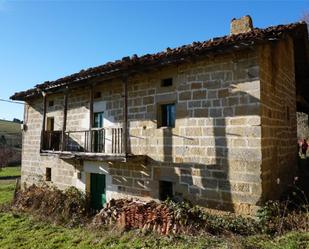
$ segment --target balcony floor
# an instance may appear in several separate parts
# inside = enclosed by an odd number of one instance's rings
[[[145,155],[132,155],[118,154],[112,153],[114,154],[100,153],[80,152],[57,151],[48,150],[41,150],[40,155],[42,156],[57,155],[60,159],[69,160],[86,160],[93,161],[114,162],[126,162],[129,160],[138,160],[138,161],[147,159]]]
[[[126,158],[125,154],[114,154],[100,153],[80,152],[57,151],[47,150],[41,150],[41,154],[42,156],[47,155],[45,156],[52,155],[58,155],[60,159],[81,159],[86,160],[105,161],[116,161],[125,162]]]

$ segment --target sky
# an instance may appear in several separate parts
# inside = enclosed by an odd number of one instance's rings
[[[72,0],[64,1],[57,0],[51,1],[12,1],[0,0],[0,99],[8,99],[15,92],[25,90],[45,81],[50,81],[79,71],[91,67],[99,65],[134,54],[142,55],[161,51],[168,47],[172,48],[197,41],[203,41],[211,38],[229,34],[230,20],[249,14],[253,20],[253,25],[260,28],[273,25],[284,24],[299,21],[305,12],[309,10],[309,0],[305,1],[292,0],[288,1],[253,1],[220,1],[173,1],[76,1]],[[0,119],[12,120],[14,118],[23,119],[23,105],[7,103],[0,101]]]

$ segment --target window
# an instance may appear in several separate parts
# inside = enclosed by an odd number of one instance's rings
[[[174,85],[173,84],[173,78],[165,78],[167,79],[162,79],[161,82],[161,87],[166,87]]]
[[[49,108],[50,107],[54,106],[54,101],[52,100],[51,99],[48,103]]]
[[[46,181],[51,181],[51,168],[46,168]]]
[[[101,98],[101,92],[95,92],[94,97],[95,98]]]
[[[158,122],[158,127],[175,127],[175,120],[176,116],[175,109],[175,104],[163,104],[157,109],[159,109]]]
[[[96,112],[98,113],[94,113],[93,116],[93,128],[102,128],[103,126],[103,124],[104,112]]]
[[[165,201],[166,199],[174,197],[173,196],[173,183],[168,181],[159,181],[159,198],[161,201]]]
[[[101,130],[95,130],[92,132],[93,140],[93,152],[102,152],[104,147],[104,140],[105,140],[103,131]],[[102,128],[103,126],[103,124],[104,112],[98,112],[93,114],[93,128]]]

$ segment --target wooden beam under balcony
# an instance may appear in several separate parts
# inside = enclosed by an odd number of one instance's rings
[[[147,159],[147,155],[126,155],[122,153],[117,154],[99,153],[92,153],[78,152],[56,151],[52,151],[45,150],[41,151],[41,156],[57,155],[60,159],[67,160],[77,160],[98,161],[111,163],[116,162],[127,162],[129,161],[133,163],[146,163]]]

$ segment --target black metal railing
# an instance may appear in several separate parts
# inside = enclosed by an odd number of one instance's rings
[[[123,128],[94,128],[90,130],[74,131],[65,131],[62,142],[62,131],[44,131],[42,137],[43,140],[42,147],[43,150],[63,151],[74,152],[102,153],[111,154],[119,154],[123,153]]]
[[[42,149],[44,150],[48,150],[59,151],[61,147],[61,137],[62,131],[44,131],[42,134],[42,141],[43,139],[42,145]]]

